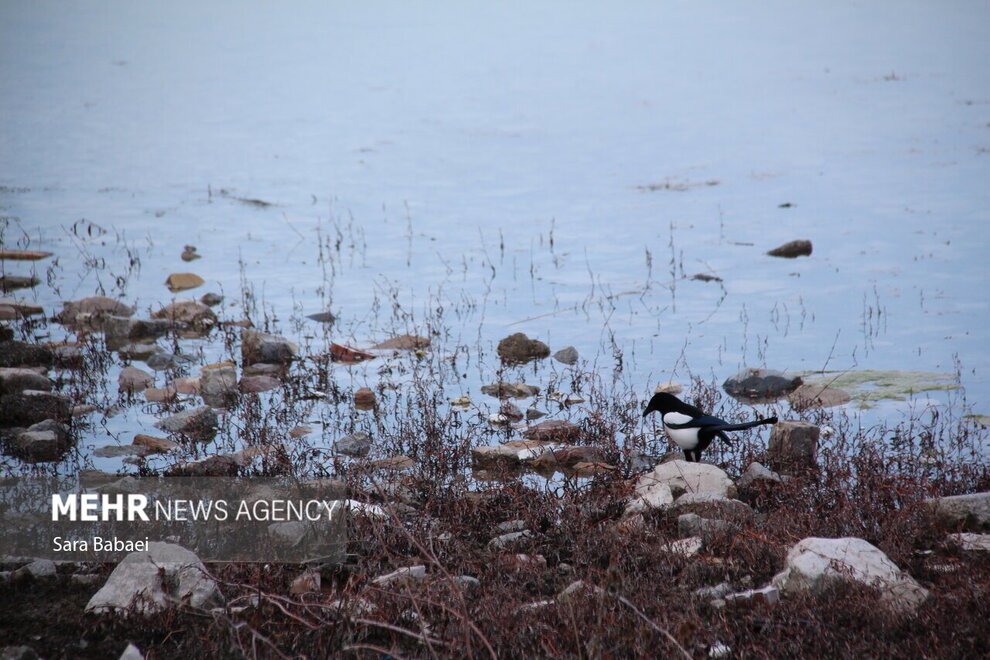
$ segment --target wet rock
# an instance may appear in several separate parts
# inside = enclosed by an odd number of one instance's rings
[[[172,383],[172,385],[178,393],[185,394],[198,394],[200,382],[198,377],[181,377],[175,379]]]
[[[276,364],[256,363],[249,365],[245,365],[242,370],[245,377],[250,376],[268,376],[274,378],[281,378],[285,376],[286,372],[286,366],[281,364]]]
[[[299,349],[297,345],[281,336],[259,332],[254,330],[246,329],[241,332],[241,347],[243,363],[247,365],[258,363],[279,364],[286,364],[290,362],[298,355]]]
[[[692,280],[704,282],[722,282],[723,280],[721,277],[707,273],[695,273],[691,278]]]
[[[785,258],[795,258],[801,256],[810,256],[813,250],[813,246],[811,240],[797,239],[783,244],[767,252],[766,255]]]
[[[173,293],[185,290],[196,288],[204,284],[205,280],[199,276],[193,273],[171,273],[166,280],[165,284],[169,290]]]
[[[253,376],[243,376],[238,387],[242,393],[259,393],[272,390],[281,386],[281,381],[271,376],[265,375],[257,375]]]
[[[0,291],[7,292],[19,289],[35,287],[39,282],[38,278],[33,276],[21,276],[8,274],[0,275]]]
[[[312,433],[313,429],[307,426],[297,426],[289,431],[289,436],[293,438],[300,438]]]
[[[19,393],[11,393],[0,396],[0,426],[27,426],[51,419],[59,421],[67,421],[71,416],[72,402],[66,397],[49,392],[34,390],[25,390]]]
[[[208,441],[215,436],[218,422],[217,415],[209,405],[186,410],[161,420],[155,424],[156,428],[190,437],[202,441]]]
[[[969,494],[945,497],[926,500],[926,503],[935,514],[939,521],[946,526],[974,531],[990,530],[990,491]]]
[[[388,339],[372,346],[373,349],[382,350],[419,350],[427,348],[432,344],[429,338],[406,334]]]
[[[359,431],[345,436],[334,441],[334,448],[337,453],[352,457],[364,457],[369,454],[372,443],[372,439],[370,435],[364,432]]]
[[[552,354],[554,359],[563,364],[572,366],[576,364],[579,358],[578,351],[572,346],[568,346]]]
[[[91,404],[79,404],[73,406],[70,412],[71,417],[74,418],[81,417],[97,411],[100,409],[96,406]]]
[[[174,386],[167,386],[164,388],[157,388],[149,387],[144,390],[144,394],[146,401],[151,402],[161,403],[174,401],[178,397],[178,392]]]
[[[180,256],[183,261],[188,262],[201,258],[201,254],[198,254],[196,246],[190,245],[185,245],[183,251]]]
[[[128,554],[113,571],[104,585],[89,601],[85,608],[87,612],[152,615],[181,604],[202,610],[223,604],[224,600],[215,580],[207,574],[205,567],[194,553],[177,545],[151,541],[148,550]]]
[[[5,320],[14,320],[21,317],[26,317],[45,313],[43,307],[12,298],[0,298],[0,307],[14,312],[13,316],[8,313],[4,316]]]
[[[211,292],[208,292],[201,297],[200,300],[201,303],[209,307],[213,307],[219,305],[223,302],[223,297],[219,294]]]
[[[0,367],[25,367],[38,366],[51,367],[54,361],[54,355],[50,349],[37,345],[19,341],[5,341],[0,344]]]
[[[64,302],[62,312],[57,316],[60,322],[67,325],[88,325],[110,316],[127,317],[133,316],[135,307],[130,307],[119,301],[105,296],[94,296],[75,301]]]
[[[513,383],[498,382],[493,384],[482,386],[481,389],[482,393],[502,399],[509,398],[526,398],[538,395],[540,391],[539,387],[522,383]]]
[[[145,364],[152,369],[156,371],[163,371],[171,369],[177,369],[185,365],[193,364],[194,360],[191,357],[167,352],[159,352],[145,359]]]
[[[508,364],[521,364],[548,357],[550,353],[549,347],[541,341],[528,338],[524,333],[515,333],[503,339],[498,343],[497,352],[502,361]]]
[[[120,392],[132,393],[138,391],[143,391],[154,384],[154,376],[138,368],[130,366],[126,366],[121,371],[118,377],[118,388]]]
[[[653,393],[668,393],[676,395],[681,393],[683,390],[683,386],[675,381],[671,380],[658,384]]]
[[[472,466],[475,470],[482,469],[493,469],[518,467],[535,459],[549,449],[562,446],[557,444],[530,440],[512,441],[499,445],[475,447],[471,449]]]
[[[731,533],[737,530],[737,525],[728,521],[708,519],[693,513],[686,513],[677,517],[678,534],[683,537],[700,537],[704,539],[710,539],[717,536]]]
[[[516,532],[511,532],[497,536],[489,541],[488,546],[490,549],[498,551],[503,550],[512,545],[520,541],[533,536],[529,530],[524,529]]]
[[[219,477],[236,476],[243,465],[243,461],[239,457],[232,454],[219,454],[202,459],[183,462],[175,465],[166,470],[166,476],[185,477]]]
[[[49,391],[54,387],[52,381],[46,376],[32,369],[11,367],[2,367],[0,371],[0,394],[11,393],[20,393],[26,390]]]
[[[754,402],[771,401],[787,395],[799,387],[803,382],[799,376],[788,376],[781,372],[772,370],[747,368],[726,380],[723,384],[723,389],[731,396],[739,400],[747,402]]]
[[[751,608],[759,606],[766,607],[771,607],[780,602],[780,593],[778,589],[772,585],[768,585],[758,589],[752,589],[740,592],[725,595],[724,598],[727,606]]]
[[[768,457],[771,468],[786,473],[791,473],[809,470],[817,469],[818,445],[820,430],[817,426],[804,422],[792,420],[782,420],[772,427],[768,447]]]
[[[129,344],[142,343],[150,343],[142,340],[152,340],[165,334],[170,326],[167,320],[150,320],[136,319],[120,316],[107,316],[102,320],[101,325],[108,347],[113,350],[117,350]]]
[[[172,324],[185,325],[204,330],[211,328],[217,324],[217,318],[214,312],[206,305],[194,300],[177,300],[164,307],[153,314],[153,318],[166,320]]]
[[[516,405],[509,401],[503,401],[499,408],[499,415],[500,415],[510,422],[522,421],[524,415],[520,409]]]
[[[546,416],[547,413],[535,407],[531,407],[526,410],[525,416],[528,421],[534,421],[541,418]]]
[[[410,457],[403,455],[397,455],[373,461],[369,463],[369,467],[391,471],[400,471],[409,469],[415,466],[415,461]]]
[[[577,441],[580,437],[581,433],[580,427],[570,422],[562,420],[547,420],[531,427],[523,432],[523,436],[529,440],[540,442],[552,442],[565,443]]]
[[[879,588],[884,601],[896,609],[903,611],[913,611],[928,597],[929,593],[910,576],[902,571],[880,550],[863,539],[851,537],[833,539],[810,537],[799,542],[788,552],[785,569],[773,578],[772,585],[785,593],[794,593],[807,590],[818,591],[833,581],[853,581]]]
[[[144,434],[137,434],[133,439],[132,444],[136,446],[141,447],[149,453],[164,453],[172,450],[178,448],[178,444],[168,439]]]
[[[67,369],[81,369],[85,363],[85,358],[82,346],[77,344],[64,344],[52,347],[54,361],[56,368]]]
[[[531,466],[538,470],[548,470],[564,468],[571,468],[580,463],[599,463],[604,464],[606,459],[602,450],[597,447],[586,445],[579,446],[567,446],[550,448],[532,461]]]
[[[738,488],[747,488],[757,483],[781,483],[785,479],[779,474],[770,470],[758,462],[752,462],[740,478],[736,483]]]
[[[21,318],[21,314],[14,308],[10,306],[6,305],[0,305],[0,320],[5,321],[9,321],[16,320]]]
[[[121,345],[116,349],[121,358],[129,360],[139,360],[143,361],[147,360],[162,350],[154,343],[139,342],[137,343],[129,343]]]
[[[355,407],[360,410],[371,410],[375,408],[376,404],[376,398],[374,392],[370,389],[365,387],[357,390],[354,395],[354,399]]]
[[[324,311],[326,312],[321,312],[307,315],[307,318],[318,322],[327,324],[331,324],[335,322],[336,318],[330,311]]]
[[[387,587],[408,581],[418,581],[425,580],[427,576],[426,567],[422,564],[413,566],[400,568],[393,572],[374,578],[372,583],[380,587]]]
[[[105,446],[95,448],[92,453],[93,456],[99,458],[115,458],[129,456],[137,456],[142,457],[150,453],[143,447],[132,445],[103,445]]]
[[[207,404],[218,407],[226,407],[236,400],[238,389],[238,383],[236,369],[233,362],[227,361],[204,366],[201,370],[199,388],[199,393]]]
[[[72,446],[72,441],[67,427],[53,420],[45,420],[16,433],[7,442],[8,453],[26,462],[36,463],[41,462],[58,462]]]
[[[965,551],[969,551],[990,552],[990,534],[962,533],[952,534],[947,537],[947,542],[954,545]]]
[[[49,252],[28,250],[18,250],[4,249],[0,248],[0,261],[5,260],[21,260],[34,261],[44,259],[53,255]]]
[[[827,408],[843,405],[851,401],[851,395],[846,391],[836,388],[809,383],[804,383],[788,395],[788,400],[794,410],[803,410],[811,408]]]

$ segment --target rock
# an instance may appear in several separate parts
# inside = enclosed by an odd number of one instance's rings
[[[293,438],[300,438],[312,433],[312,428],[307,426],[295,426],[289,432],[289,436]]]
[[[354,395],[354,399],[355,407],[360,410],[371,410],[375,408],[376,404],[376,398],[374,393],[371,389],[364,387],[357,390]]]
[[[714,586],[704,587],[698,589],[693,592],[696,597],[705,600],[723,599],[727,595],[733,592],[733,587],[728,583],[724,582]]]
[[[145,359],[145,364],[152,369],[156,371],[162,371],[172,369],[177,369],[185,365],[191,364],[194,360],[188,356],[175,354],[167,352],[158,352],[153,355]]]
[[[126,366],[121,371],[118,377],[118,388],[120,392],[132,393],[138,391],[143,391],[154,384],[154,377],[153,375],[133,366]]]
[[[16,320],[21,318],[21,314],[13,307],[6,305],[0,305],[0,320],[8,321],[12,320]]]
[[[198,377],[191,378],[187,377],[180,377],[173,381],[171,386],[174,387],[177,393],[186,394],[198,394],[199,390],[200,382]]]
[[[199,329],[209,329],[216,325],[217,321],[216,315],[206,304],[193,300],[177,300],[155,312],[152,316],[157,319],[164,319],[173,324],[187,325]]]
[[[146,401],[160,403],[173,401],[177,398],[178,392],[174,386],[169,385],[164,388],[157,388],[149,387],[144,390],[144,394]]]
[[[244,329],[241,334],[241,348],[243,363],[247,365],[258,363],[279,364],[288,364],[298,355],[299,349],[297,345],[281,336],[259,332],[254,330]]]
[[[676,499],[672,508],[678,513],[693,513],[705,518],[722,520],[740,523],[750,520],[754,517],[754,511],[748,504],[736,499],[732,499],[706,493],[685,493]]]
[[[758,606],[771,607],[777,604],[780,600],[780,593],[778,589],[772,585],[768,585],[758,589],[752,589],[740,592],[725,595],[723,598],[727,606],[738,607],[751,607]]]
[[[397,455],[369,462],[369,467],[377,469],[392,471],[400,471],[410,469],[416,465],[415,461],[410,457],[403,455]]]
[[[149,453],[146,448],[134,445],[105,445],[100,447],[95,448],[91,455],[98,458],[114,458],[128,456],[139,456],[143,457]]]
[[[926,504],[932,509],[940,522],[949,527],[966,529],[972,531],[990,530],[990,492],[981,492],[969,494],[945,497],[926,500]]]
[[[190,245],[185,245],[183,251],[180,256],[183,261],[188,262],[201,258],[201,255],[198,254],[196,246]]]
[[[707,657],[714,659],[729,657],[732,653],[732,648],[720,641],[715,641],[709,648]]]
[[[99,574],[92,573],[94,574],[74,574],[70,576],[71,583],[86,587],[94,587],[101,582],[102,578]]]
[[[502,361],[508,364],[523,364],[533,360],[545,358],[550,355],[549,347],[544,343],[538,340],[531,340],[523,333],[515,333],[503,339],[498,343],[497,352]]]
[[[494,384],[482,386],[481,389],[482,393],[502,399],[509,398],[526,398],[538,395],[540,391],[539,387],[522,383],[517,383],[513,384],[500,381]]]
[[[244,376],[267,376],[278,379],[284,378],[287,370],[287,365],[276,364],[256,363],[244,366],[242,371]]]
[[[5,316],[5,320],[14,320],[18,318],[42,314],[44,313],[43,307],[12,298],[0,298],[0,307],[13,311],[12,315],[8,312]]]
[[[60,461],[73,445],[66,427],[53,420],[44,420],[16,434],[7,444],[8,453],[26,462],[35,463]]]
[[[211,292],[208,292],[201,297],[200,300],[201,303],[209,307],[213,307],[219,305],[223,302],[223,297],[219,294]]]
[[[196,288],[204,284],[205,280],[196,274],[190,273],[171,273],[166,280],[165,284],[169,290],[173,293],[185,290]]]
[[[557,442],[562,443],[573,442],[579,439],[581,434],[580,427],[570,422],[562,420],[548,420],[535,425],[523,432],[523,436],[529,440],[540,442]]]
[[[882,599],[897,610],[912,611],[928,597],[929,593],[910,576],[902,571],[880,550],[863,539],[851,537],[833,539],[810,537],[804,539],[791,548],[787,556],[785,569],[773,578],[772,585],[784,593],[794,593],[808,590],[817,591],[834,581],[853,581],[879,588],[882,595]]]
[[[662,548],[665,552],[671,555],[676,555],[684,557],[691,557],[699,553],[702,549],[704,545],[703,539],[698,536],[690,536],[667,544]]]
[[[135,307],[130,307],[119,301],[105,296],[94,296],[75,301],[64,302],[62,312],[57,316],[60,322],[67,325],[86,325],[107,317],[115,316],[120,317],[131,317],[135,311]]]
[[[818,445],[820,430],[817,426],[805,422],[792,420],[782,420],[772,427],[768,447],[768,457],[771,468],[786,473],[817,469]]]
[[[164,453],[180,447],[177,443],[167,439],[143,434],[136,434],[131,444],[144,448],[149,453]]]
[[[809,383],[804,383],[788,395],[788,400],[794,410],[803,410],[811,408],[827,408],[843,405],[851,401],[851,395],[846,391],[836,388]]]
[[[144,660],[144,656],[136,646],[132,643],[129,643],[118,660]]]
[[[534,421],[541,418],[546,416],[547,413],[535,407],[531,407],[526,410],[525,416],[528,421]]]
[[[116,349],[121,358],[129,360],[147,360],[162,350],[154,343],[150,342],[139,342],[137,343],[129,343],[121,345]]]
[[[767,252],[766,255],[785,258],[795,258],[799,256],[811,256],[813,249],[811,240],[797,239],[783,244]]]
[[[484,469],[516,467],[533,460],[549,449],[561,446],[539,441],[523,440],[521,441],[512,441],[499,445],[476,447],[471,449],[473,469]]]
[[[730,522],[722,520],[714,520],[702,517],[693,513],[687,513],[679,516],[677,520],[678,526],[678,534],[682,537],[700,537],[704,539],[709,539],[716,536],[732,533],[737,530],[737,526]]]
[[[676,381],[670,380],[658,384],[653,393],[661,393],[680,394],[683,390],[683,386]]]
[[[452,582],[463,589],[471,591],[477,590],[482,585],[479,579],[475,577],[467,575],[459,575],[451,578]]]
[[[6,646],[0,649],[0,660],[38,660],[39,657],[32,647],[22,645],[20,646]],[[0,250],[0,257],[7,251]]]
[[[499,414],[511,422],[521,421],[524,415],[520,409],[516,405],[509,401],[503,401],[499,408]]]
[[[589,477],[598,474],[613,473],[618,470],[618,467],[607,463],[599,462],[586,462],[582,461],[575,464],[569,468],[572,476],[581,477]]]
[[[578,351],[572,346],[568,346],[552,354],[554,359],[563,364],[572,366],[576,364],[579,358]]]
[[[737,487],[743,489],[748,488],[754,484],[759,483],[780,483],[784,480],[781,475],[767,468],[758,462],[752,462],[740,478],[736,483]]]
[[[605,590],[595,585],[586,582],[582,580],[576,580],[563,589],[556,597],[557,603],[562,604],[583,602],[591,597],[600,597],[606,594]]]
[[[771,401],[787,395],[797,389],[803,382],[799,376],[790,377],[781,372],[772,370],[747,368],[726,380],[723,384],[723,388],[730,396],[745,402],[756,402]]]
[[[108,348],[120,351],[129,344],[153,344],[154,339],[166,333],[170,325],[168,321],[162,320],[146,320],[117,316],[109,316],[102,319],[100,326],[104,334]]]
[[[531,466],[538,470],[550,470],[562,468],[571,468],[580,463],[605,463],[604,453],[600,448],[586,445],[580,446],[567,446],[550,448],[532,461]]]
[[[198,460],[181,462],[167,469],[165,475],[171,477],[225,477],[237,475],[244,462],[235,454],[218,454]]]
[[[38,278],[33,276],[21,276],[8,274],[0,275],[0,290],[7,292],[24,288],[31,288],[37,285],[39,282]]]
[[[321,312],[307,315],[307,318],[318,322],[327,324],[331,324],[335,322],[336,318],[330,311],[324,311],[326,312]]]
[[[215,436],[218,423],[217,415],[209,405],[199,407],[186,410],[161,420],[155,424],[156,428],[190,437],[197,440],[206,441],[210,440]]]
[[[91,404],[79,404],[72,407],[70,414],[72,418],[81,417],[97,411],[100,409],[96,406]]]
[[[280,387],[281,381],[276,378],[265,375],[259,375],[255,376],[243,376],[238,387],[242,393],[259,393],[272,390]]]
[[[498,551],[503,550],[519,541],[529,538],[533,535],[529,530],[525,529],[519,531],[506,533],[498,536],[489,541],[488,546],[490,549]]]
[[[0,367],[23,367],[38,366],[51,367],[54,361],[54,353],[49,349],[38,345],[12,340],[0,342]]]
[[[214,579],[207,574],[205,567],[194,553],[177,545],[159,542],[150,542],[148,550],[128,554],[113,571],[105,584],[90,600],[84,609],[88,612],[102,613],[115,612],[148,615],[159,613],[180,604],[199,609],[206,609],[223,604],[224,600]]]
[[[290,588],[290,593],[294,595],[301,595],[307,593],[321,592],[321,575],[319,571],[308,569],[292,581]]]
[[[34,579],[55,578],[57,574],[56,566],[54,562],[48,559],[35,559],[35,560],[13,572],[11,578],[13,582],[17,583]]]
[[[504,521],[496,525],[496,529],[500,534],[504,534],[512,532],[523,531],[526,527],[526,522],[523,520],[516,519],[514,520]]]
[[[19,393],[27,390],[50,391],[53,386],[52,381],[46,376],[28,368],[2,367],[0,371],[0,394],[9,393]]]
[[[659,465],[650,472],[643,474],[636,483],[637,494],[656,484],[664,484],[668,486],[674,499],[686,493],[706,494],[722,498],[731,498],[735,496],[736,488],[725,472],[713,465],[675,460]]]
[[[373,579],[372,583],[380,587],[387,587],[399,583],[407,581],[418,581],[426,579],[427,574],[425,565],[416,565],[414,566],[400,568],[393,572]]]
[[[226,361],[204,366],[200,372],[199,392],[206,403],[212,406],[225,407],[236,401],[238,386],[236,369],[233,362]]]
[[[330,349],[330,353],[332,361],[348,364],[352,364],[375,358],[375,354],[363,350],[332,342]]]
[[[82,346],[77,344],[61,344],[63,345],[52,346],[54,361],[57,368],[68,369],[81,369],[85,363],[85,358]]]
[[[18,250],[4,249],[0,248],[0,261],[5,260],[27,260],[31,261],[40,260],[52,256],[51,252],[24,250]]]
[[[418,350],[427,348],[432,344],[429,338],[410,335],[406,334],[388,339],[372,346],[373,349],[382,350]]]
[[[952,534],[947,537],[947,541],[951,544],[958,545],[963,551],[975,551],[990,552],[990,534],[960,533],[956,534]]]
[[[665,509],[673,503],[674,499],[671,489],[668,483],[657,481],[643,482],[637,485],[634,493],[627,502],[624,514],[627,518],[640,514],[650,509]]]
[[[372,439],[370,435],[365,432],[359,431],[337,439],[334,443],[334,448],[337,453],[352,457],[365,457],[369,454],[372,443]]]
[[[51,419],[59,421],[67,421],[71,416],[72,402],[66,397],[48,392],[33,390],[25,390],[19,393],[11,393],[0,395],[0,426],[27,426]]]

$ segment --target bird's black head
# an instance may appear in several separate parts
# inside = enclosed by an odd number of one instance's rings
[[[671,393],[662,392],[654,395],[649,402],[643,414],[643,418],[652,412],[658,411],[662,414],[669,412],[676,411],[683,407],[684,403]]]

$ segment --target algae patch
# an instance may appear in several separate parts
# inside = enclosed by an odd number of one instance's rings
[[[870,408],[874,402],[884,400],[905,400],[912,395],[928,391],[946,391],[958,389],[960,385],[955,374],[921,371],[879,370],[860,370],[843,372],[807,372],[800,374],[806,383],[813,386],[827,386],[848,391],[861,408]]]

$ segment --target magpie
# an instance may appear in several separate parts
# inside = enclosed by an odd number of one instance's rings
[[[700,461],[701,452],[705,450],[716,436],[727,442],[732,442],[725,432],[747,429],[762,425],[776,424],[778,420],[776,416],[738,424],[731,424],[719,418],[706,414],[698,408],[686,403],[669,393],[657,393],[652,397],[643,414],[644,418],[652,412],[657,411],[661,413],[664,428],[669,438],[681,448],[687,461],[696,462]]]

